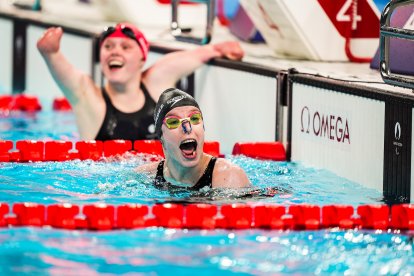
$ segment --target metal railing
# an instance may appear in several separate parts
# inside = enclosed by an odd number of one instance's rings
[[[193,43],[198,44],[208,44],[211,40],[215,15],[215,0],[185,0],[185,2],[189,2],[200,3],[206,4],[207,8],[207,17],[206,28],[205,33],[203,37],[197,37],[191,36],[191,31],[181,28],[178,19],[178,7],[181,1],[182,0],[171,0],[172,9],[172,13],[171,32],[175,39],[181,41]]]
[[[409,40],[414,40],[414,30],[404,29],[399,28],[390,26],[391,16],[394,10],[400,7],[412,4],[414,4],[414,0],[391,0],[385,7],[381,15],[380,24],[380,72],[384,82],[393,85],[407,88],[414,89],[414,77],[401,74],[392,73],[390,67],[390,37],[395,38]]]

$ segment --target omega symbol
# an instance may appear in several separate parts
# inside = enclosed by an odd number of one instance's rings
[[[310,121],[310,115],[309,108],[306,106],[302,108],[301,115],[301,132],[305,132],[305,128],[306,129],[306,133],[309,133]]]
[[[401,136],[401,127],[399,122],[396,122],[394,132],[395,138],[396,140],[400,140]]]

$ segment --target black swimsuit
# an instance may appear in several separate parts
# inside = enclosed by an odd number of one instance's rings
[[[117,109],[112,103],[105,89],[103,87],[102,92],[106,105],[106,112],[104,120],[95,140],[103,140],[101,141],[118,139],[129,140],[156,139],[155,128],[153,114],[156,103],[150,96],[145,86],[141,82],[140,86],[145,96],[145,102],[143,107],[138,111],[130,113],[125,113]]]
[[[196,184],[193,186],[188,188],[187,190],[194,191],[199,191],[205,187],[207,187],[211,188],[212,186],[212,180],[214,167],[216,162],[217,158],[213,157],[210,160],[208,165],[203,174]],[[175,186],[165,180],[163,173],[164,164],[164,160],[162,160],[158,165],[155,179],[154,184],[156,188],[164,190],[167,190],[171,188],[181,188],[183,187]]]

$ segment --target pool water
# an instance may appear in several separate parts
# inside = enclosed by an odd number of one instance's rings
[[[26,228],[0,229],[0,275],[17,275],[138,275],[144,274],[179,275],[300,275],[412,275],[414,270],[412,237],[387,233],[377,233],[366,231],[338,231],[334,230],[304,231],[276,231],[254,230],[233,231],[217,230],[181,230],[157,228],[100,232],[30,228]]]
[[[43,111],[39,112],[1,111],[0,109],[0,140],[10,140],[14,141],[23,140],[40,140],[44,141],[51,140],[55,140],[76,141],[80,139],[77,131],[74,114],[71,112],[63,112]]]
[[[341,231],[337,229],[311,231],[247,230],[202,230],[168,229],[158,227],[130,230],[100,231],[71,230],[29,227],[0,228],[0,275],[138,275],[142,274],[257,275],[269,274],[274,275],[414,275],[413,233],[359,230]],[[327,171],[303,166],[299,163],[262,161],[240,156],[228,156],[230,160],[245,169],[253,185],[253,189],[237,190],[211,190],[193,194],[180,190],[172,192],[160,191],[153,187],[151,177],[133,172],[135,167],[148,161],[148,156],[127,154],[122,157],[109,158],[99,161],[36,162],[32,163],[0,163],[0,202],[11,204],[18,202],[34,202],[46,205],[67,202],[79,205],[102,202],[115,205],[130,203],[152,204],[160,202],[183,201],[207,202],[217,204],[233,202],[243,202],[251,204],[272,203],[287,205],[302,203],[316,204],[320,206],[334,204],[360,205],[382,203],[382,194],[378,191],[369,189]],[[72,113],[41,113],[29,115],[21,113],[9,114],[0,121],[0,134],[2,138],[15,141],[27,139],[46,140],[78,140]]]
[[[253,189],[231,190],[216,189],[193,193],[184,190],[171,192],[156,189],[152,184],[153,179],[145,174],[138,174],[133,171],[135,167],[146,162],[147,156],[139,156],[127,155],[121,158],[98,161],[82,161],[19,163],[0,163],[0,202],[21,202],[23,197],[25,201],[46,204],[66,202],[80,204],[95,202],[101,202],[111,204],[133,203],[150,204],[166,201],[177,200],[210,201],[217,203],[235,201],[289,204],[305,203],[322,205],[335,204],[342,204],[355,205],[381,203],[382,196],[379,191],[369,189],[340,177],[326,170],[318,170],[290,162],[282,162],[262,161],[240,156],[228,156],[231,161],[245,169],[253,185]]]

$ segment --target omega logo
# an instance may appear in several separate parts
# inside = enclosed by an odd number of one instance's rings
[[[350,132],[349,128],[348,119],[343,117],[331,114],[324,114],[318,111],[312,113],[308,107],[304,106],[301,111],[301,132],[319,137],[324,138],[341,143],[346,143],[350,144]]]

